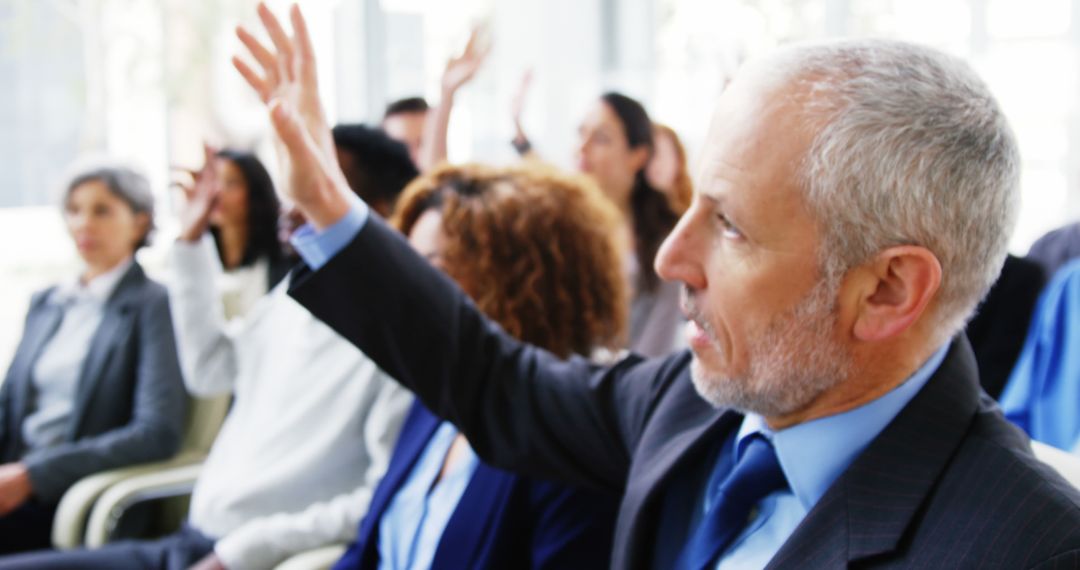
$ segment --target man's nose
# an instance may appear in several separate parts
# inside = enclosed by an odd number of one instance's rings
[[[707,254],[699,232],[692,212],[688,211],[680,220],[676,226],[662,244],[657,254],[654,267],[658,275],[664,280],[681,282],[693,289],[705,289],[706,279],[703,267]]]

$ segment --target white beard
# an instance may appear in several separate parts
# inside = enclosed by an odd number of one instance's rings
[[[749,339],[750,352],[746,377],[709,376],[695,356],[691,366],[691,377],[698,394],[716,408],[731,408],[768,417],[788,414],[804,408],[823,393],[847,379],[851,368],[850,358],[844,346],[834,338],[836,286],[821,282],[792,309],[777,316],[757,338]],[[720,350],[719,343],[714,343],[714,350]]]

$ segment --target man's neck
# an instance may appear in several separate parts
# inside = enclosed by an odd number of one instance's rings
[[[886,346],[870,346],[853,348],[854,365],[846,380],[820,395],[807,406],[795,412],[765,418],[771,430],[779,430],[817,419],[843,413],[862,406],[885,395],[910,378],[934,353],[941,346],[931,346],[929,342],[909,343],[898,341]]]

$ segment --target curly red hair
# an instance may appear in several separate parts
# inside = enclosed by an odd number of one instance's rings
[[[588,356],[597,348],[613,349],[620,345],[627,318],[626,280],[616,238],[619,225],[619,213],[586,178],[560,174],[543,165],[531,164],[499,169],[477,165],[443,166],[413,181],[401,194],[391,222],[407,236],[424,212],[434,209],[441,213],[444,247],[440,254],[446,272],[461,286],[481,310],[517,338],[564,357],[574,353]]]

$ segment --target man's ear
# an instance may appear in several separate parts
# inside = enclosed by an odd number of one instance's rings
[[[928,308],[939,290],[942,278],[942,270],[939,260],[930,250],[919,246],[896,246],[882,251],[868,262],[852,271],[846,280],[847,294],[853,298],[855,312],[853,316],[852,333],[859,341],[881,341],[898,336],[915,324]]]

